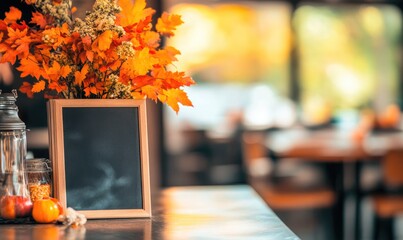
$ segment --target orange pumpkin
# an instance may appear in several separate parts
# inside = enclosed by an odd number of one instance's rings
[[[35,201],[33,205],[32,216],[36,222],[41,223],[50,223],[56,221],[60,213],[58,205],[55,201],[49,198],[44,198],[46,199],[42,199]]]
[[[51,200],[56,203],[59,210],[59,215],[65,214],[64,213],[64,209],[60,202],[59,200],[58,202],[58,199],[50,197]]]

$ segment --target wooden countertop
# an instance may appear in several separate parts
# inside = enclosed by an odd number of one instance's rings
[[[153,197],[153,216],[148,219],[133,219],[89,220],[83,227],[75,228],[52,224],[0,224],[0,235],[2,240],[27,239],[53,240],[66,239],[140,239],[144,240],[159,239],[173,240],[188,239],[250,239],[295,240],[299,239],[273,212],[263,201],[252,188],[246,185],[236,185],[234,186],[217,186],[173,187],[162,190],[159,196]]]

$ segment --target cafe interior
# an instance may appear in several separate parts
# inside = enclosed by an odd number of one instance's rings
[[[402,0],[255,0],[249,1],[227,0],[148,0],[148,4],[159,12],[166,11],[181,15],[184,23],[177,29],[175,35],[163,43],[178,49],[181,53],[174,67],[189,74],[197,84],[186,89],[194,107],[181,107],[179,114],[168,107],[152,101],[147,102],[151,186],[152,190],[175,186],[224,185],[248,184],[295,234],[302,239],[403,239],[403,120],[402,116],[403,98],[403,23]],[[27,134],[29,155],[49,158],[45,101],[41,98],[27,99],[22,96],[18,100],[20,115],[30,130]],[[12,89],[20,86],[19,74],[7,65],[2,65],[0,76],[2,89]],[[78,16],[91,8],[93,1],[73,0]]]

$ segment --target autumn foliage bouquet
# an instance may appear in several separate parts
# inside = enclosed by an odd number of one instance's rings
[[[96,0],[91,11],[87,12],[84,19],[71,17],[76,10],[72,5],[71,0],[24,0],[35,8],[29,23],[22,20],[22,12],[13,6],[6,14],[4,20],[0,20],[0,44],[1,62],[18,63],[17,70],[21,72],[21,77],[31,76],[35,78],[33,83],[23,82],[19,90],[31,97],[36,93],[43,92],[46,98],[101,98],[139,99],[148,98],[168,104],[174,111],[179,112],[179,105],[192,106],[183,87],[194,84],[193,80],[182,72],[168,70],[170,66],[174,66],[173,62],[177,61],[176,56],[181,53],[175,48],[168,46],[161,47],[161,38],[174,36],[173,32],[182,22],[179,15],[170,15],[164,12],[157,21],[155,28],[152,24],[152,17],[155,12],[152,8],[146,8],[146,0]]]

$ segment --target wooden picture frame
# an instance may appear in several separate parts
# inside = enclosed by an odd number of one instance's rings
[[[83,214],[89,219],[116,218],[132,218],[151,217],[150,185],[146,112],[146,100],[98,99],[52,99],[47,102],[48,114],[50,156],[53,166],[53,189],[54,195],[64,207],[71,207]]]

